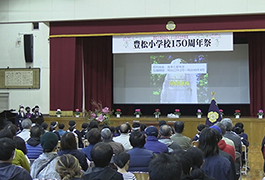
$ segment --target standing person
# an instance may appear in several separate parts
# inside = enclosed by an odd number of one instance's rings
[[[57,135],[51,132],[45,132],[41,137],[40,142],[43,149],[43,153],[34,161],[31,167],[30,176],[31,174],[32,178],[47,179],[60,179],[60,175],[55,171],[56,164],[59,158],[58,154],[57,153],[57,149],[58,139]]]
[[[33,123],[42,124],[44,121],[42,113],[39,111],[39,106],[37,105],[33,108],[32,112],[33,110],[32,116],[31,114],[31,119]]]
[[[25,112],[24,111],[24,107],[25,106],[21,105],[19,107],[18,113],[16,115],[15,119],[15,123],[20,129],[22,121],[27,118]]]
[[[234,175],[231,170],[231,165],[228,159],[224,157],[219,154],[219,150],[218,143],[221,138],[216,130],[212,128],[204,128],[201,133],[200,136],[198,148],[202,150],[204,155],[204,164],[203,164],[201,169],[203,170],[205,174],[211,177],[213,177],[217,180],[232,180],[234,179]]]
[[[26,118],[30,119],[32,115],[31,111],[30,113],[31,108],[28,106],[25,108],[26,112]]]
[[[86,171],[88,167],[88,165],[85,153],[79,150],[77,150],[77,146],[76,139],[73,133],[67,132],[62,136],[60,146],[61,144],[61,150],[57,153],[61,156],[65,154],[70,154],[74,156],[78,159],[81,166],[84,171]]]
[[[70,154],[65,154],[61,156],[60,157],[56,165],[56,170],[60,176],[61,178],[61,180],[83,180],[83,178],[81,178],[82,174],[78,159],[72,155]]]
[[[6,138],[0,138],[0,179],[3,180],[32,180],[32,179],[29,173],[25,169],[18,167],[20,166],[12,165],[11,161],[12,162],[15,151],[15,144],[14,140],[4,137]]]
[[[126,180],[136,180],[136,178],[134,174],[130,172],[127,172],[129,165],[130,158],[130,154],[129,154],[125,152],[121,152],[121,153],[116,154],[113,159],[115,165],[118,169],[117,172],[121,173],[123,175],[123,179]]]
[[[76,124],[77,123],[73,120],[70,120],[68,124],[69,126],[69,130],[68,128],[67,132],[72,132],[75,136],[75,138],[76,136],[78,140],[77,144],[78,142],[78,147],[81,148],[85,147],[84,146],[82,139],[82,136],[80,131],[76,129],[75,130]]]

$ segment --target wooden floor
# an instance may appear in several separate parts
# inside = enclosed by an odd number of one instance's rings
[[[263,176],[264,178],[263,167],[263,163],[264,163],[261,151],[261,145],[259,144],[252,144],[254,145],[250,145],[249,150],[248,157],[249,165],[248,165],[250,169],[245,177],[245,175],[240,176],[242,177],[242,180],[262,180]]]

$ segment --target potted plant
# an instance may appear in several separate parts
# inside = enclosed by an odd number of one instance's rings
[[[181,114],[180,109],[175,109],[175,112],[174,113],[176,118],[180,118],[179,117]]]
[[[196,112],[197,118],[201,118],[202,114],[203,114],[201,110],[202,109],[197,109],[197,114]]]
[[[61,109],[57,109],[56,113],[57,117],[61,117],[62,111],[61,113]]]
[[[240,118],[241,112],[240,114],[240,110],[235,110],[235,114],[234,112],[235,118]]]
[[[75,117],[79,117],[80,113],[79,109],[76,109],[74,115],[75,113]]]
[[[134,116],[135,114],[136,118],[140,118],[140,114],[141,116],[142,114],[140,109],[135,109]]]
[[[264,114],[263,110],[260,109],[257,114],[259,119],[262,119]]]
[[[161,115],[160,109],[155,109],[155,112],[153,113],[155,116],[155,118],[159,118],[160,113]]]
[[[115,114],[117,118],[120,118],[121,113],[122,115],[121,109],[116,109],[116,110]]]

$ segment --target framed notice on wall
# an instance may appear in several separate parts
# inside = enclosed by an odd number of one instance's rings
[[[0,69],[0,89],[39,89],[40,87],[40,68],[11,68],[7,69]]]

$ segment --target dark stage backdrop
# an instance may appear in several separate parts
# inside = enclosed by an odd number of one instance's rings
[[[108,106],[113,109],[121,108],[124,115],[132,115],[135,108],[141,108],[144,115],[152,115],[155,108],[159,108],[165,114],[173,112],[175,108],[181,109],[183,115],[194,115],[199,107],[206,115],[208,109],[208,105],[139,105],[135,104],[121,105],[112,103],[112,78],[113,70],[112,65],[111,40],[111,36],[82,37],[74,36],[77,32],[89,34],[95,33],[98,28],[99,33],[103,33],[103,28],[105,33],[109,31],[119,33],[123,28],[113,20],[113,24],[107,20],[105,25],[110,26],[110,31],[102,23],[100,27],[95,21],[87,22],[87,27],[85,22],[55,22],[51,23],[51,35],[71,33],[73,37],[53,37],[50,41],[50,110],[54,111],[58,108],[64,110],[74,110],[77,108],[81,109],[83,96],[82,89],[82,61],[84,64],[84,78],[85,100],[86,110],[92,110],[91,100],[101,102],[103,106]],[[255,116],[259,109],[265,109],[264,75],[265,71],[265,32],[245,32],[243,33],[234,33],[235,41],[249,42],[250,101],[250,105],[246,104],[229,105],[220,105],[220,108],[223,109],[226,115],[232,115],[235,109],[240,109],[243,116]],[[239,29],[252,29],[247,22],[251,21],[255,28],[264,28],[257,22],[264,21],[265,23],[265,18],[260,16],[248,16],[244,22],[244,16],[240,17],[225,18],[215,17],[228,29],[234,28]],[[162,18],[156,22],[152,19],[139,20],[137,25],[138,20],[131,20],[124,21],[124,32],[129,31],[129,27],[135,30],[130,32],[139,32],[136,27],[146,27],[148,24],[148,30],[154,32],[164,30],[166,19]],[[206,18],[198,17],[198,21],[184,21],[188,23],[186,25],[182,19],[181,22],[185,30],[190,31],[194,30],[192,25],[203,23],[208,26],[198,26],[202,28],[197,30],[209,30],[214,27],[215,23],[212,18]],[[235,22],[241,22],[241,25],[236,28],[236,23],[231,23],[231,20]]]

